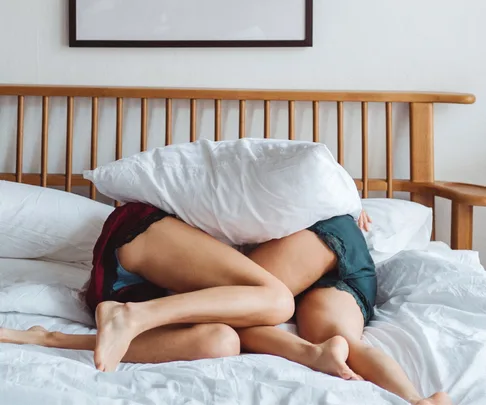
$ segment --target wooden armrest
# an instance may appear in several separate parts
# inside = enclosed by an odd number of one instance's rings
[[[420,183],[416,186],[423,192],[430,193],[435,196],[445,198],[452,201],[451,238],[451,247],[454,249],[462,249],[471,250],[473,243],[473,206],[486,206],[486,187],[478,185],[464,183],[444,182],[434,182],[432,183]]]
[[[440,197],[448,199],[452,201],[451,240],[451,247],[454,249],[460,249],[471,250],[473,243],[473,206],[486,206],[486,187],[478,185],[464,183],[446,182],[408,182],[406,191],[412,192],[412,200],[433,207],[435,202],[427,200],[427,195],[435,197]]]
[[[435,182],[407,182],[400,191],[406,191],[422,195],[427,194],[448,199],[455,203],[473,206],[486,206],[486,187],[473,184],[437,181]]]
[[[464,183],[444,182],[435,182],[430,184],[432,185],[434,195],[440,197],[448,199],[455,203],[473,206],[486,206],[486,187],[478,185]]]

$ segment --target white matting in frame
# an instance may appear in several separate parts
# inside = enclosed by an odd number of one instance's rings
[[[70,9],[70,46],[312,46],[312,0],[71,0]]]

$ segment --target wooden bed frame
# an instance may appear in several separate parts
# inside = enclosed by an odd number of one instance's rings
[[[338,163],[344,164],[344,102],[361,102],[362,162],[362,178],[354,180],[363,197],[367,198],[370,191],[385,191],[388,198],[392,198],[396,191],[410,192],[412,200],[433,208],[436,196],[452,200],[451,246],[455,249],[471,249],[473,230],[473,206],[486,206],[486,187],[469,184],[434,181],[434,103],[473,104],[476,98],[470,94],[413,92],[314,91],[191,89],[108,87],[0,85],[0,96],[16,96],[18,101],[16,173],[0,173],[0,179],[44,186],[62,186],[70,193],[73,186],[90,187],[90,198],[96,199],[96,190],[94,185],[83,179],[81,174],[73,174],[74,103],[76,98],[91,98],[92,111],[91,128],[91,170],[97,167],[98,140],[99,98],[116,98],[116,159],[122,158],[123,124],[123,99],[140,99],[141,109],[140,150],[147,150],[148,118],[149,103],[151,99],[166,99],[166,144],[172,144],[173,135],[173,100],[190,100],[189,141],[196,140],[197,100],[214,100],[215,140],[222,140],[221,110],[223,100],[239,100],[239,138],[246,136],[246,101],[260,101],[264,112],[264,123],[263,132],[265,139],[270,137],[270,110],[272,101],[283,101],[288,103],[288,139],[295,139],[295,102],[310,102],[313,110],[313,142],[319,142],[319,102],[335,102],[337,106]],[[41,173],[23,173],[24,115],[24,99],[31,96],[42,97],[42,110]],[[67,102],[66,159],[65,173],[48,173],[48,150],[49,102],[51,97],[65,97]],[[386,179],[368,178],[368,103],[384,103],[386,114]],[[393,169],[392,102],[409,104],[410,118],[410,180],[395,179]]]

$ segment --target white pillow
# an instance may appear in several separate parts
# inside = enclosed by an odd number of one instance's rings
[[[80,291],[89,278],[89,272],[79,271],[79,268],[63,263],[56,263],[39,260],[5,259],[0,259],[0,313],[13,312],[25,314],[33,314],[67,319],[89,325],[93,325],[93,318]]]
[[[410,201],[395,199],[364,199],[362,202],[363,208],[369,215],[373,221],[370,232],[363,232],[368,246],[375,261],[382,261],[390,257],[403,250],[423,250],[427,248],[430,241],[432,229],[432,220],[433,216],[432,209]]]
[[[88,263],[92,260],[92,251],[107,216],[112,212],[113,208],[77,195],[61,191],[23,184],[1,181],[0,186],[0,257],[29,259],[38,258],[46,258],[57,261],[69,262]]]
[[[245,140],[216,142],[205,140],[155,149],[99,167],[94,171],[86,171],[84,176],[93,182],[102,194],[123,202],[137,201],[150,204],[170,213],[175,214],[185,222],[206,232],[225,243],[236,245],[259,243],[276,238],[281,238],[306,228],[319,221],[339,215],[350,214],[357,217],[361,210],[361,202],[353,179],[334,159],[325,145],[309,142],[245,139]]]

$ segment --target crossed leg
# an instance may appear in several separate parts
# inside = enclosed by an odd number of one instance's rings
[[[270,241],[262,245],[249,254],[250,259],[264,268],[284,283],[295,297],[306,290],[326,273],[333,270],[337,263],[336,255],[319,239],[315,233],[306,230],[294,234],[282,239]],[[246,351],[254,353],[264,353],[283,357],[318,371],[348,380],[362,379],[352,371],[346,363],[349,351],[348,345],[345,339],[337,334],[320,341],[315,344],[275,327],[253,327],[236,330],[240,337],[242,346]]]
[[[378,349],[370,347],[361,342],[364,325],[362,312],[352,295],[334,288],[319,288],[308,291],[297,305],[296,316],[300,338],[273,327],[256,327],[237,330],[243,347],[252,352],[278,355],[320,371],[347,379],[358,379],[363,378],[403,398],[413,404],[422,405],[452,405],[449,397],[444,393],[438,393],[428,399],[422,398],[399,365],[394,360]],[[283,239],[268,242],[251,253],[249,257],[284,282],[295,296],[303,292],[325,273],[335,268],[337,259],[333,252],[312,232],[303,231]]]
[[[165,246],[157,251],[139,244],[144,243],[143,238],[137,239],[126,249],[120,249],[119,256],[125,268],[137,267],[140,252],[152,253],[150,263],[140,265],[144,277],[157,284],[181,293],[179,296],[169,297],[143,304],[152,306],[142,315],[151,319],[162,306],[161,311],[171,311],[170,301],[180,298],[174,305],[176,310],[193,302],[180,300],[191,296],[183,292],[202,288],[218,292],[217,288],[210,288],[211,284],[250,283],[239,275],[235,276],[223,266],[245,269],[248,264],[258,269],[265,268],[268,272],[264,272],[267,277],[287,286],[290,296],[298,295],[336,265],[336,257],[313,232],[303,231],[282,239],[268,242],[255,249],[247,258],[236,251],[211,239],[191,237],[192,229],[179,229],[179,222],[169,223],[172,240],[180,241],[177,246],[163,244],[164,240],[156,247]],[[140,334],[130,344],[127,352],[122,359],[128,362],[158,362],[235,355],[240,352],[236,332],[228,326],[219,324],[200,324],[191,328],[183,328],[173,324],[171,328],[157,327]],[[319,344],[312,344],[292,334],[271,326],[257,326],[237,329],[244,347],[247,351],[281,356],[319,371],[347,379],[359,379],[346,364],[349,348],[344,338],[335,335]],[[4,341],[83,350],[96,350],[96,335],[68,335],[56,332],[50,333],[37,328],[26,332],[3,330]],[[174,263],[167,265],[180,271],[175,275],[167,271],[161,271],[159,265],[172,256]],[[226,296],[218,304],[230,309],[238,297]],[[243,311],[250,311],[255,304],[253,295],[246,295]],[[219,265],[219,279],[212,281],[207,274],[214,270],[211,266]],[[108,305],[108,309],[126,308],[121,304],[107,302],[99,305],[102,310]],[[113,362],[104,366],[104,370],[113,370],[117,364]],[[277,301],[271,307],[278,312],[282,303]],[[193,316],[197,308],[191,306],[188,310],[188,315]],[[193,246],[198,246],[196,252],[181,251]],[[222,342],[221,348],[214,350],[218,340]],[[280,322],[286,321],[292,315],[288,313]],[[209,293],[207,299],[219,299]],[[201,342],[208,342],[206,347],[200,347]],[[126,328],[126,321],[119,326]],[[209,262],[208,255],[214,255]],[[272,323],[259,322],[264,325]]]
[[[149,269],[153,268],[153,272],[143,272],[144,276],[153,282],[179,292],[201,288],[209,288],[213,281],[196,275],[202,272],[202,277],[211,270],[200,252],[214,254],[212,265],[223,257],[219,282],[224,284],[234,282],[225,271],[223,265],[237,267],[240,260],[241,267],[250,263],[255,267],[268,269],[267,277],[280,279],[281,285],[286,285],[293,295],[299,294],[311,285],[326,272],[332,270],[336,264],[336,257],[312,232],[304,231],[280,240],[266,243],[252,252],[249,259],[224,246],[224,250],[213,240],[189,238],[172,234],[173,239],[181,241],[189,247],[196,246],[201,249],[195,252],[179,252],[183,248],[159,244],[165,249],[157,249],[163,253],[169,250],[175,258],[184,257],[186,262],[194,261],[194,273],[181,271],[175,276],[168,272],[161,272],[156,265],[140,266]],[[236,355],[240,352],[237,333],[228,326],[220,324],[200,324],[189,328],[177,326],[153,328],[137,336],[131,343],[122,361],[140,363],[185,360]],[[237,329],[246,350],[254,352],[278,355],[320,371],[347,379],[359,379],[346,364],[348,345],[342,337],[336,336],[321,344],[312,344],[296,336],[274,327],[259,327]],[[35,344],[53,347],[83,350],[96,350],[96,335],[68,335],[56,332],[50,333],[40,328],[27,331],[13,331],[3,330],[3,337],[0,329],[0,341],[23,344]],[[132,244],[129,249],[120,250],[120,259],[126,268],[134,268],[139,259],[137,255],[145,248]],[[251,309],[253,297],[248,295],[245,307]],[[278,312],[283,302],[272,303]],[[158,307],[168,301],[170,297],[159,300]],[[106,303],[109,307],[125,307],[120,304]],[[161,263],[165,259],[152,256],[152,260]],[[172,232],[180,232],[177,221]],[[231,307],[232,302],[224,302],[225,307]],[[115,363],[104,369],[115,369]],[[174,268],[180,270],[178,263],[173,263]],[[148,310],[145,316],[154,316]],[[279,322],[286,321],[290,314]],[[230,297],[231,301],[238,297]],[[186,297],[190,294],[180,294]],[[191,258],[195,253],[196,259]]]
[[[296,315],[299,335],[311,342],[321,342],[335,335],[343,336],[349,344],[349,355],[347,362],[351,368],[365,379],[397,395],[413,404],[420,405],[453,405],[447,394],[443,393],[438,393],[427,399],[422,398],[399,365],[390,357],[380,350],[364,344],[361,340],[363,329],[363,315],[353,296],[349,293],[332,288],[310,290],[300,301],[296,311]]]
[[[292,294],[282,282],[251,260],[234,249],[218,241],[205,233],[171,217],[167,217],[153,224],[144,232],[118,250],[119,261],[127,271],[137,274],[156,285],[172,290],[178,294],[146,302],[125,304],[109,301],[99,304],[96,310],[98,331],[94,357],[96,366],[101,371],[114,370],[127,351],[133,339],[144,332],[162,326],[173,324],[223,323],[235,328],[262,325],[275,325],[286,321],[294,314],[294,302]]]

